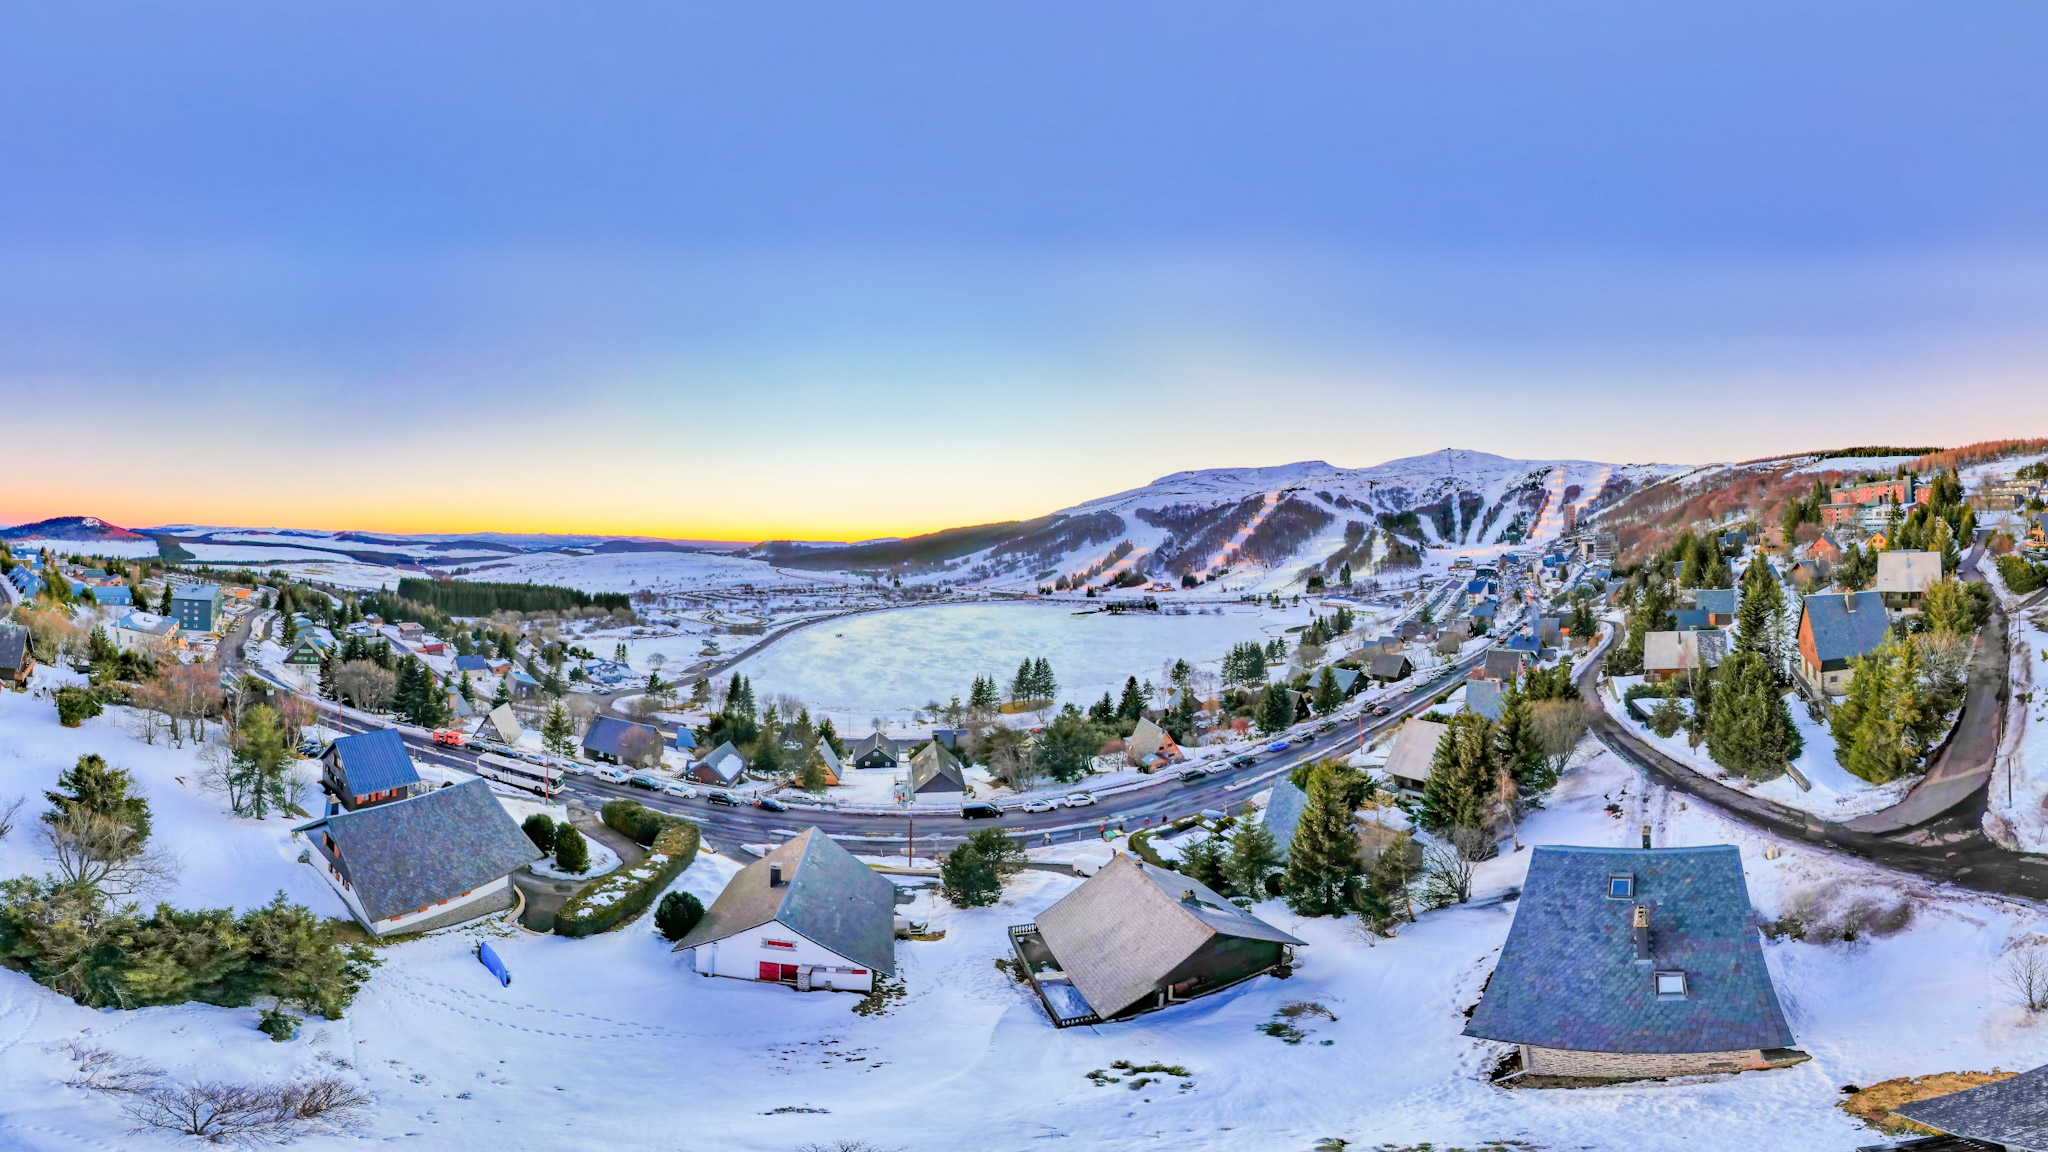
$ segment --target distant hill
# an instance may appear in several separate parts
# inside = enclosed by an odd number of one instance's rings
[[[95,517],[83,516],[53,518],[0,530],[0,539],[15,540],[44,540],[74,542],[88,542],[113,540],[138,541],[152,538],[140,533],[108,523]]]

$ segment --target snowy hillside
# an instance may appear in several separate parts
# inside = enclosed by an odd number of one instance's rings
[[[1555,538],[1563,531],[1566,504],[1582,510],[1612,485],[1619,489],[1688,469],[1661,465],[1615,465],[1579,460],[1521,460],[1467,450],[1447,450],[1353,470],[1316,461],[1261,468],[1217,469],[1174,473],[1139,488],[1089,501],[1032,521],[952,530],[909,539],[824,549],[770,543],[753,554],[786,565],[817,569],[898,569],[1001,589],[1093,583],[1124,577],[1128,583],[1203,578],[1225,569],[1285,573],[1284,583],[1304,579],[1314,570],[1334,575],[1347,565],[1358,573],[1417,566],[1423,549],[1476,549]]]

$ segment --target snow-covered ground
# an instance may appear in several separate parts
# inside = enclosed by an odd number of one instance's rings
[[[1274,901],[1257,912],[1310,943],[1292,980],[1259,979],[1211,998],[1121,1024],[1054,1031],[1029,993],[996,968],[1007,925],[1026,922],[1080,881],[1035,870],[1015,878],[999,906],[969,912],[936,905],[929,891],[903,910],[945,936],[896,946],[906,997],[883,1016],[856,1016],[853,997],[694,976],[644,917],[622,930],[579,941],[498,927],[453,931],[379,950],[383,962],[344,1021],[311,1021],[298,1040],[276,1045],[254,1029],[255,1012],[194,1005],[123,1013],[86,1011],[10,972],[0,972],[0,1077],[14,1088],[0,1109],[5,1144],[27,1150],[176,1147],[169,1140],[129,1134],[116,1100],[61,1085],[71,1068],[54,1044],[77,1037],[162,1064],[179,1077],[273,1079],[341,1069],[378,1099],[362,1136],[422,1149],[609,1149],[678,1137],[688,1147],[775,1152],[851,1139],[903,1150],[1172,1147],[1178,1149],[1308,1148],[1316,1142],[1473,1144],[1511,1139],[1539,1147],[1645,1152],[1712,1147],[1836,1150],[1875,1139],[1835,1107],[1841,1085],[1941,1070],[2031,1066],[2048,1060],[2048,1031],[2002,998],[1990,970],[2003,946],[2048,924],[2029,908],[1920,884],[1802,844],[1777,842],[1644,784],[1613,757],[1598,752],[1573,767],[1548,805],[1525,821],[1524,843],[1629,844],[1645,822],[1663,845],[1734,843],[1742,848],[1754,903],[1770,919],[1796,904],[1864,896],[1917,909],[1906,931],[1849,945],[1773,942],[1765,954],[1798,1042],[1815,1060],[1788,1070],[1574,1091],[1500,1091],[1485,1080],[1501,1049],[1459,1035],[1510,924],[1514,905],[1489,899],[1522,881],[1529,853],[1510,853],[1480,866],[1474,905],[1429,913],[1392,940],[1363,940],[1349,921],[1298,919]],[[165,782],[180,753],[149,753],[106,724],[57,731],[45,700],[0,696],[10,778],[38,790],[54,777],[53,762],[89,745],[137,768],[157,809],[159,833],[194,856],[231,857],[237,877],[192,859],[178,900],[254,903],[278,887],[333,911],[322,883],[275,844],[275,828],[227,819],[209,799]],[[1136,1090],[1086,1077],[1118,1060],[1185,1066],[1188,1073]],[[704,856],[676,882],[709,904],[740,862]],[[1294,1046],[1257,1030],[1290,1003],[1317,1003],[1335,1018],[1300,1017],[1308,1037]],[[486,930],[515,977],[502,988],[472,958],[473,939]],[[307,1149],[357,1147],[357,1138],[306,1139]],[[10,838],[5,864],[33,867]]]
[[[1628,715],[1621,699],[1628,688],[1642,682],[1641,676],[1613,677],[1613,694],[1598,697],[1611,714],[1634,729],[1637,735],[1670,757],[1705,776],[1775,802],[1837,821],[1874,812],[1898,802],[1921,779],[1918,775],[1876,786],[1848,772],[1835,760],[1835,743],[1827,724],[1812,720],[1801,700],[1790,700],[1793,720],[1803,739],[1803,750],[1794,765],[1813,787],[1803,790],[1789,774],[1758,784],[1728,773],[1712,760],[1704,744],[1694,749],[1683,730],[1663,738]],[[1639,705],[1647,711],[1655,702],[1645,700]]]
[[[1085,704],[1122,689],[1127,676],[1164,684],[1164,668],[1179,657],[1214,670],[1231,645],[1244,641],[1264,642],[1309,619],[1309,607],[1265,608],[1231,603],[1214,615],[1078,614],[1079,605],[1021,602],[925,606],[865,614],[804,629],[740,664],[735,671],[750,678],[757,693],[792,694],[807,702],[814,713],[832,715],[842,732],[865,731],[870,717],[895,717],[957,695],[965,700],[975,676],[991,675],[1006,688],[1021,659],[1045,657],[1060,683],[1059,699]]]
[[[588,592],[633,592],[637,591],[686,592],[734,588],[745,584],[761,590],[859,584],[863,581],[850,575],[777,568],[764,562],[722,553],[703,552],[650,551],[571,555],[558,552],[533,553],[467,565],[472,578],[491,581],[527,581],[578,588]]]
[[[1985,821],[1986,830],[2005,844],[2032,852],[2048,851],[2048,693],[2040,689],[2048,684],[2048,611],[2048,607],[2036,607],[2032,613],[2010,613],[2010,677],[2006,723],[1989,792],[1990,808]]]

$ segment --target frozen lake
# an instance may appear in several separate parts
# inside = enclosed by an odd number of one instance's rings
[[[874,716],[898,718],[930,702],[966,697],[976,675],[992,675],[1006,688],[1021,659],[1046,657],[1060,685],[1059,698],[1084,703],[1120,690],[1127,676],[1161,683],[1163,666],[1179,657],[1215,668],[1231,645],[1248,639],[1264,642],[1309,619],[1308,607],[1274,610],[1239,604],[1224,606],[1220,615],[1076,614],[1071,605],[1001,602],[898,609],[825,622],[781,640],[736,669],[751,679],[757,694],[786,693],[802,698],[816,711],[863,721]]]

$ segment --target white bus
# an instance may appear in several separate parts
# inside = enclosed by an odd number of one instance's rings
[[[531,792],[544,798],[550,798],[560,790],[562,781],[561,770],[551,765],[532,764],[493,753],[485,752],[478,755],[476,769],[479,776]]]

